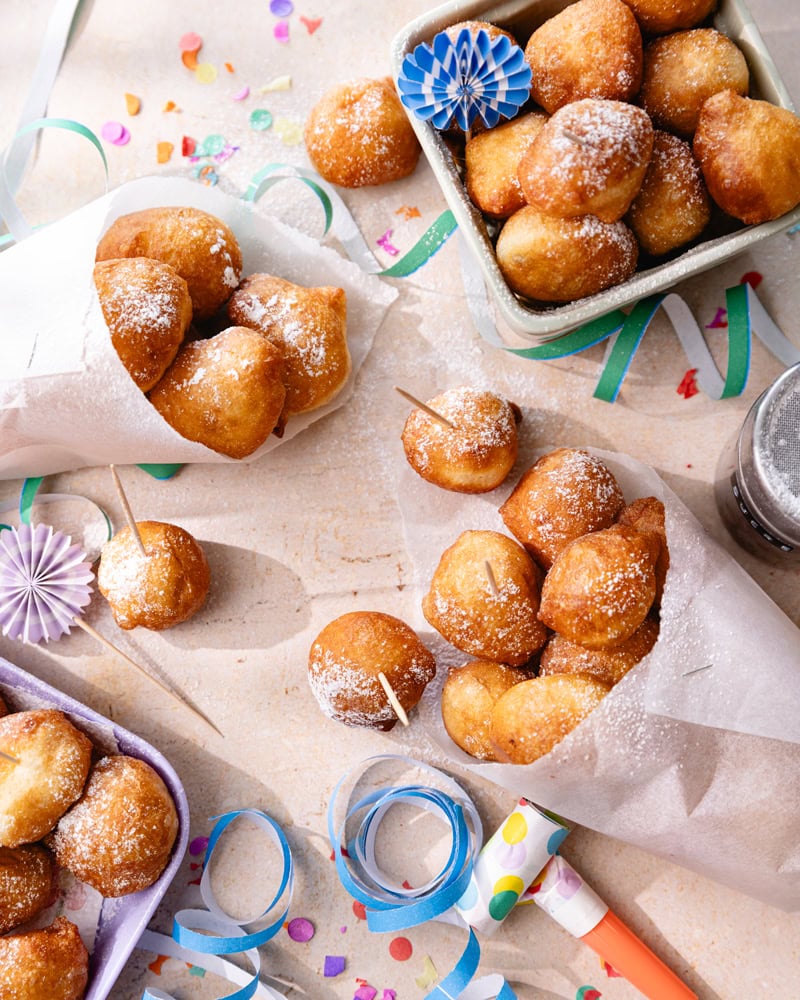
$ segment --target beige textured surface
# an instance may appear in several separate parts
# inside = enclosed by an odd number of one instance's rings
[[[136,516],[178,522],[205,543],[213,578],[210,602],[197,618],[170,632],[119,634],[102,599],[94,600],[87,620],[183,690],[227,735],[223,741],[79,632],[48,648],[27,648],[0,637],[0,654],[141,734],[164,753],[182,777],[192,809],[192,837],[209,833],[209,817],[233,808],[262,807],[283,825],[299,863],[293,914],[316,924],[315,939],[301,946],[282,934],[263,949],[265,970],[290,979],[319,1000],[350,1000],[358,977],[397,990],[398,1000],[421,1000],[425,993],[414,983],[428,954],[443,975],[462,952],[463,934],[440,924],[407,931],[415,952],[405,964],[388,956],[389,937],[376,937],[357,919],[328,859],[324,810],[342,772],[372,754],[394,751],[438,759],[419,727],[384,735],[343,727],[320,716],[304,675],[308,648],[325,623],[343,612],[368,607],[411,619],[419,603],[396,502],[395,471],[406,405],[392,389],[395,383],[424,398],[447,386],[468,382],[488,385],[522,405],[528,443],[585,445],[626,452],[652,466],[796,623],[800,621],[798,569],[768,567],[736,548],[719,521],[710,490],[717,458],[757,394],[781,371],[778,362],[755,341],[750,380],[742,398],[720,403],[675,393],[688,365],[666,320],[650,329],[614,406],[592,399],[603,349],[548,364],[524,361],[479,340],[465,305],[455,242],[411,278],[395,282],[400,292],[361,371],[350,403],[251,466],[186,466],[173,480],[159,484],[136,468],[121,470]],[[247,126],[249,111],[261,106],[298,124],[327,86],[353,76],[386,74],[390,39],[402,25],[430,6],[422,0],[383,4],[344,0],[312,10],[298,1],[286,45],[275,41],[267,0],[221,3],[87,1],[51,97],[49,114],[78,119],[97,131],[110,118],[125,122],[133,137],[126,147],[107,146],[111,186],[150,173],[189,174],[180,152],[181,135],[221,134],[241,149],[219,168],[221,187],[240,194],[257,168],[277,160],[306,165],[303,148]],[[616,910],[706,1000],[792,996],[800,967],[798,919],[589,830],[573,831],[563,852]],[[505,972],[522,1000],[573,1000],[580,985],[593,984],[608,1000],[630,1000],[639,994],[620,979],[607,978],[594,954],[536,910],[516,912],[484,949],[482,970]],[[764,274],[758,296],[794,343],[799,343],[798,236],[784,235],[678,288],[705,326],[724,303],[724,290],[751,270]],[[20,205],[36,223],[65,214],[103,192],[102,171],[95,151],[74,136],[49,132],[20,192]],[[394,245],[406,250],[444,207],[433,177],[424,162],[410,179],[382,188],[343,193],[370,246],[390,227]],[[1,6],[0,147],[10,140],[52,4],[41,0],[6,0]],[[111,994],[112,1000],[135,1000],[149,983],[187,1000],[207,1000],[231,989],[169,960],[156,977],[146,968],[154,956],[136,951]],[[800,103],[800,14],[778,0],[751,0],[751,8],[792,95]],[[237,912],[255,910],[267,895],[256,888],[248,845],[230,855],[219,894]],[[48,478],[47,491],[84,493],[106,507],[119,526],[123,515],[107,469],[87,469]],[[261,207],[312,234],[319,232],[321,213],[304,188],[282,184],[262,200]],[[205,40],[201,58],[217,66],[218,79],[203,86],[181,65],[177,39],[194,30]],[[513,806],[506,792],[467,778],[489,831]],[[188,859],[152,925],[165,933],[192,877]],[[346,955],[347,971],[336,979],[321,978],[326,954]],[[257,96],[257,88],[288,72],[292,89]],[[163,139],[176,145],[171,163],[158,167],[154,147]],[[142,98],[141,113],[128,119],[123,96],[126,90]],[[2,482],[0,500],[16,498],[21,483]],[[399,823],[394,850],[411,849]],[[310,35],[299,16],[324,18]],[[714,352],[725,357],[719,332],[709,331]],[[244,83],[252,89],[247,101],[231,100]],[[405,220],[401,207],[416,206],[421,217]],[[166,100],[176,101],[181,113],[161,112]]]

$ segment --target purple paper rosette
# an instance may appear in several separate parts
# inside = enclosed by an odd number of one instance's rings
[[[91,600],[91,582],[94,577],[84,551],[67,536],[47,525],[39,524],[34,527],[24,523],[18,528],[6,528],[0,532],[0,627],[4,636],[35,643],[59,638],[70,631],[74,619]]]
[[[437,129],[444,129],[454,119],[462,130],[467,131],[479,115],[487,127],[493,127],[503,118],[512,118],[528,99],[532,75],[521,48],[504,35],[492,39],[484,28],[474,34],[467,28],[462,28],[454,40],[444,30],[434,37],[432,45],[423,42],[404,58],[397,83],[402,103],[420,119],[431,122]]]

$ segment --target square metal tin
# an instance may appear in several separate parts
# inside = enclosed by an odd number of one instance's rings
[[[512,292],[497,266],[493,243],[482,215],[468,198],[456,162],[438,130],[409,113],[409,118],[463,236],[477,262],[502,317],[513,331],[537,342],[545,342],[613,310],[627,306],[648,295],[665,291],[681,281],[721,263],[800,222],[800,206],[772,221],[747,227],[731,219],[732,231],[702,241],[664,262],[636,272],[630,279],[601,293],[561,305],[537,305],[525,302]],[[422,42],[430,42],[436,33],[457,22],[470,19],[485,20],[509,29],[523,47],[535,28],[570,4],[570,0],[453,0],[411,21],[394,38],[391,51],[394,78],[399,74],[403,58]],[[744,53],[750,72],[750,95],[794,111],[793,103],[750,13],[743,0],[721,0],[712,24],[736,43]]]

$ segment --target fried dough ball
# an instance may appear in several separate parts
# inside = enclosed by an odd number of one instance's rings
[[[90,740],[60,711],[53,709],[38,709],[13,713],[0,719],[0,749],[20,762],[16,764],[0,756],[0,846],[13,847],[39,840],[54,827],[59,818],[81,795],[89,770],[92,746]]]
[[[499,38],[505,36],[512,44],[516,44],[516,39],[510,32],[498,26],[486,21],[478,20],[465,20],[456,23],[450,26],[445,29],[446,33],[451,40],[455,41],[462,30],[467,29],[474,38],[480,30],[484,30],[489,36],[490,40],[494,41]]]
[[[53,901],[56,890],[56,869],[52,854],[42,844],[26,844],[13,848],[0,847],[0,935],[30,920]]]
[[[192,318],[192,304],[186,283],[169,264],[143,257],[99,261],[94,268],[94,280],[104,318],[109,329],[112,343],[123,364],[139,389],[146,392],[156,384],[173,360],[183,340]]]
[[[591,295],[624,281],[634,273],[638,257],[638,244],[631,230],[623,222],[605,223],[591,215],[562,219],[544,215],[529,205],[514,214],[504,225],[496,245],[496,255],[499,268],[511,289],[524,298],[549,302],[567,302]]]
[[[142,890],[155,882],[167,865],[179,828],[177,812],[170,793],[159,774],[145,761],[124,755],[102,757],[92,768],[84,792],[79,800],[61,819],[47,841],[59,863],[106,897],[118,897]]]
[[[529,764],[545,755],[567,735],[597,707],[611,688],[595,678],[573,675],[558,675],[532,678],[512,687],[496,701],[491,715],[490,736],[498,761],[516,764]]]
[[[485,214],[496,219],[506,219],[526,204],[518,178],[518,168],[523,156],[547,120],[547,116],[539,112],[530,112],[480,133],[467,141],[465,149],[465,185],[470,199]]]
[[[733,41],[712,27],[674,33],[651,41],[644,50],[644,71],[639,100],[657,127],[690,139],[693,135],[703,103],[714,94],[729,89],[746,96],[749,86],[749,71],[743,54]]]
[[[311,690],[324,714],[348,726],[373,728],[384,731],[392,730],[398,717],[379,678],[382,672],[406,714],[417,705],[427,684],[434,678],[436,666],[434,657],[408,625],[396,617],[379,612],[359,611],[345,614],[329,623],[314,640],[309,652],[308,675]]]
[[[196,613],[204,603],[210,586],[210,570],[202,547],[190,533],[177,525],[154,521],[138,521],[137,528],[147,555],[143,556],[129,527],[123,528],[103,547],[97,574],[98,588],[110,605],[115,620],[119,627],[127,630],[140,626],[153,630],[163,630],[186,620]]]
[[[629,210],[625,220],[634,232],[643,250],[652,255],[662,255],[697,238],[709,222],[711,215],[711,204],[700,167],[688,143],[669,133],[656,131],[651,159],[641,187]]]
[[[281,351],[260,333],[244,327],[232,326],[208,340],[186,342],[163,377],[149,393],[150,402],[172,428],[186,439],[200,443],[216,452],[238,459],[248,457],[265,442],[279,422],[285,404],[284,363]]]
[[[518,447],[517,424],[522,418],[517,406],[491,392],[466,386],[449,389],[426,402],[429,407],[450,422],[450,428],[420,408],[412,410],[405,423],[401,437],[406,457],[412,468],[425,480],[444,489],[464,493],[481,493],[490,491],[502,483],[514,465]]]
[[[441,713],[444,726],[449,736],[462,750],[479,760],[495,761],[495,751],[489,736],[492,710],[498,698],[512,686],[527,679],[530,675],[521,669],[504,664],[485,660],[475,660],[459,668],[451,668],[441,691]]]
[[[348,188],[382,184],[406,177],[414,171],[421,151],[416,135],[403,108],[390,77],[378,79],[361,78],[339,84],[328,90],[312,109],[305,124],[304,137],[307,153],[316,170],[327,181]]]
[[[186,281],[192,302],[195,320],[209,318],[225,303],[239,282],[242,268],[241,250],[233,232],[221,219],[199,209],[184,206],[146,209],[122,216],[115,220],[101,239],[96,254],[96,261],[134,257],[149,257],[170,265]]]
[[[525,48],[525,57],[532,70],[531,98],[551,113],[571,102],[590,97],[626,101],[632,99],[638,91],[642,73],[642,39],[638,24],[630,9],[620,0],[578,0],[544,22],[530,37]]]
[[[49,927],[0,937],[0,996],[7,1000],[82,1000],[88,981],[88,953],[75,924],[63,916],[58,916]]]
[[[615,647],[628,639],[641,625],[653,605],[656,593],[655,563],[661,547],[652,534],[639,532],[629,527],[617,524],[609,528],[587,534],[569,543],[560,553],[548,572],[543,585],[539,615],[542,622],[568,639],[593,649]]]
[[[625,213],[641,187],[653,149],[653,129],[648,113],[633,105],[617,101],[588,98],[570,103],[554,113],[531,143],[519,164],[518,175],[523,194],[528,204],[543,213],[563,218],[590,214],[607,223],[618,221]]]
[[[537,617],[540,597],[540,573],[528,554],[517,542],[498,532],[483,530],[469,530],[463,532],[442,555],[422,603],[424,617],[450,644],[471,655],[515,666],[524,665],[546,643],[547,631]]]
[[[642,29],[649,34],[660,34],[693,27],[704,20],[717,8],[717,0],[624,0],[634,13]]]
[[[544,569],[548,569],[567,544],[586,533],[611,526],[625,505],[624,497],[615,477],[601,459],[581,449],[561,447],[543,455],[524,474],[499,511],[506,526]]]
[[[334,287],[317,287],[307,288],[268,274],[255,274],[245,278],[228,303],[228,316],[232,323],[260,331],[280,350],[283,357],[283,381],[286,388],[286,396],[279,425],[282,429],[288,417],[318,408],[333,399],[342,389],[351,371],[351,363],[346,334],[346,295],[343,289]]]
[[[659,549],[655,565],[656,590],[655,606],[660,605],[670,560],[665,523],[665,510],[663,502],[654,496],[635,499],[620,512],[618,523],[655,536],[658,540]]]
[[[591,676],[611,687],[650,652],[658,637],[659,623],[655,617],[648,616],[637,630],[621,644],[611,649],[590,649],[554,633],[543,651],[540,661],[539,676],[562,674]]]
[[[707,100],[703,106],[694,140],[694,151],[699,160],[710,195],[721,209],[746,224],[753,225],[774,219],[793,209],[800,201],[800,119],[790,111],[763,101],[741,97],[732,91],[724,91]]]

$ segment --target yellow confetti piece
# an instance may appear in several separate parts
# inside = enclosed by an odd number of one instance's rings
[[[161,164],[169,161],[172,155],[174,148],[174,144],[166,141],[157,142],[157,162]]]
[[[430,957],[426,955],[423,960],[423,971],[421,975],[415,978],[415,982],[420,989],[427,989],[435,983],[438,978],[438,973]]]
[[[288,75],[283,75],[275,78],[258,89],[257,93],[261,94],[270,92],[287,90],[291,88],[291,77]]]
[[[205,84],[213,83],[217,77],[217,69],[211,63],[200,63],[195,70],[195,75],[198,82]]]
[[[274,120],[273,128],[283,143],[290,146],[299,144],[303,138],[303,129],[301,124],[288,118],[279,117]]]
[[[162,111],[166,112],[179,111],[179,109],[174,101],[170,100],[165,102]]]
[[[136,96],[126,92],[124,95],[127,113],[132,116],[138,115],[141,106],[140,99]]]

